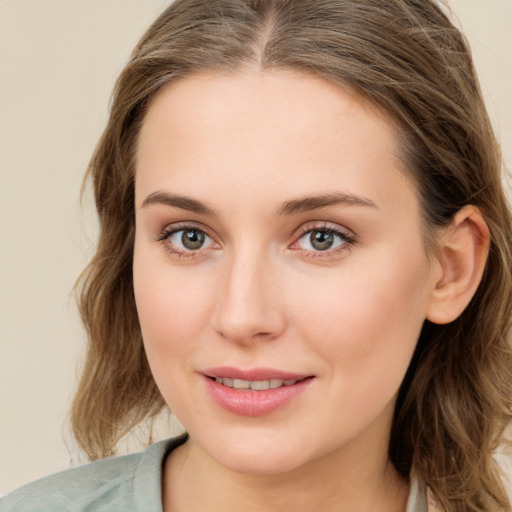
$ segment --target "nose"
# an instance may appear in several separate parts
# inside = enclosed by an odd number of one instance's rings
[[[285,329],[285,323],[284,305],[279,302],[282,295],[279,271],[268,258],[247,254],[240,254],[233,258],[223,274],[221,281],[216,312],[216,329],[221,336],[237,344],[245,344],[260,340],[273,340],[280,336]]]

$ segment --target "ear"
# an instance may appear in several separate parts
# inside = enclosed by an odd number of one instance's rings
[[[481,280],[487,259],[490,241],[490,232],[479,209],[470,205],[464,207],[457,213],[439,241],[439,252],[436,257],[434,277],[434,282],[427,311],[427,320],[437,324],[446,324],[456,319],[466,308],[476,291]]]

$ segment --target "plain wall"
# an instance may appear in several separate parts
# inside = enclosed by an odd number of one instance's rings
[[[79,205],[81,180],[88,160],[105,122],[109,96],[114,80],[139,36],[166,2],[153,0],[33,0],[0,0],[0,391],[0,495],[28,481],[69,466],[70,456],[65,441],[65,421],[76,379],[76,370],[85,342],[71,290],[76,278],[92,253],[96,223],[91,204]],[[458,15],[473,48],[486,100],[502,144],[508,168],[512,168],[512,68],[510,55],[512,50],[512,0],[452,0],[450,4]]]

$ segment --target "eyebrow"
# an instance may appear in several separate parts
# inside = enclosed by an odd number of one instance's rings
[[[295,199],[285,202],[278,210],[278,215],[294,215],[334,205],[361,206],[379,209],[374,202],[367,198],[355,195],[339,192],[334,192]],[[193,212],[201,215],[212,216],[217,216],[217,212],[209,207],[203,202],[184,196],[172,194],[162,191],[158,191],[148,195],[142,204],[142,208],[155,204],[160,204]]]
[[[278,215],[293,215],[310,211],[334,205],[359,206],[374,208],[379,209],[375,203],[369,199],[361,196],[349,194],[341,192],[330,193],[300,198],[285,202],[278,211]]]
[[[165,192],[159,191],[148,195],[141,205],[142,208],[155,204],[159,204],[178,208],[199,214],[209,216],[216,216],[217,214],[214,210],[210,208],[205,204],[197,200],[184,196],[172,194]]]

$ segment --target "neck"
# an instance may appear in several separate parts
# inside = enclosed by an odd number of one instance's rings
[[[387,454],[377,454],[371,450],[365,450],[367,457],[355,456],[345,449],[342,454],[335,452],[286,473],[274,474],[250,474],[240,473],[220,465],[206,454],[197,443],[190,439],[166,460],[164,471],[164,493],[163,497],[164,511],[182,512],[193,510],[208,510],[212,512],[224,512],[228,510],[243,510],[249,512],[276,512],[292,510],[299,512],[317,510],[328,512],[346,511],[357,512],[367,511],[390,512],[405,511],[409,487],[387,460]]]

